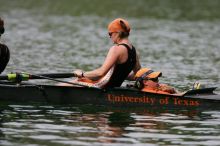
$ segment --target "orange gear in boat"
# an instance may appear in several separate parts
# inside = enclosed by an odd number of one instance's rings
[[[149,68],[142,68],[135,74],[135,78],[138,78],[143,76],[143,78],[154,79],[152,78],[157,78],[163,75],[162,74],[161,72],[155,72]]]
[[[144,86],[144,81],[147,80],[152,80],[157,81],[158,79],[158,77],[162,76],[162,73],[160,72],[155,72],[149,68],[142,68],[136,73],[135,77],[135,81],[136,79],[135,85],[137,88],[142,89]]]
[[[136,87],[141,90],[147,92],[159,93],[168,94],[172,94],[176,93],[175,89],[171,87],[168,85],[164,84],[160,84],[158,78],[163,75],[162,74],[161,72],[156,72],[148,68],[142,68],[136,73],[135,77],[136,81],[135,86]]]

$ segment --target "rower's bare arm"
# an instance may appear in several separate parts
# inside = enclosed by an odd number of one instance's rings
[[[114,66],[114,65],[117,61],[119,57],[119,51],[117,50],[117,46],[114,46],[110,48],[105,60],[102,66],[99,68],[92,71],[85,72],[84,75],[85,77],[90,79],[93,80],[97,80],[104,76],[110,69],[110,68]]]

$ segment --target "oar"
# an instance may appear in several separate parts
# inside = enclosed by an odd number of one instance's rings
[[[12,81],[18,78],[21,78],[22,80],[35,79],[42,79],[42,77],[57,78],[65,78],[76,77],[76,75],[72,73],[55,73],[39,74],[32,74],[24,72],[20,73],[12,73],[5,75],[0,75],[0,80],[7,80]]]
[[[23,73],[15,73],[4,75],[0,75],[0,80],[5,80],[17,82],[26,81],[30,79],[45,79],[54,81],[62,83],[66,83],[68,84],[80,86],[84,87],[88,87],[90,86],[79,84],[80,83],[76,83],[60,80],[54,78],[63,78],[76,77],[76,75],[72,73],[56,73],[40,74],[33,74],[25,72],[21,72]]]

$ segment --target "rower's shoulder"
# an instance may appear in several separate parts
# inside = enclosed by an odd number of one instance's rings
[[[110,48],[110,50],[111,48],[113,52],[121,54],[122,53],[127,52],[127,48],[125,46],[119,45],[115,45]]]
[[[114,46],[110,47],[110,51],[111,50],[119,51],[117,50],[124,48],[127,48],[121,45],[112,45]]]

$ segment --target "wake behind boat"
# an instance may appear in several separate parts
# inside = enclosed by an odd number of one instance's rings
[[[211,88],[206,88],[191,90],[185,92],[181,94],[165,94],[154,92],[146,92],[130,87],[120,87],[108,89],[102,89],[91,87],[73,87],[50,85],[35,84],[31,84],[20,82],[21,83],[2,81],[0,84],[0,100],[2,104],[3,102],[10,103],[38,103],[61,104],[72,104],[89,105],[125,107],[148,107],[171,108],[183,108],[181,109],[190,108],[219,108],[220,102],[220,95],[214,93],[215,87]],[[47,76],[37,75],[33,75],[28,78],[42,78],[51,79],[47,73]],[[61,78],[65,75],[68,77],[72,76],[69,74],[63,74],[56,77],[53,73],[53,77]],[[0,79],[4,79],[1,75]],[[20,80],[23,79],[19,76]]]

